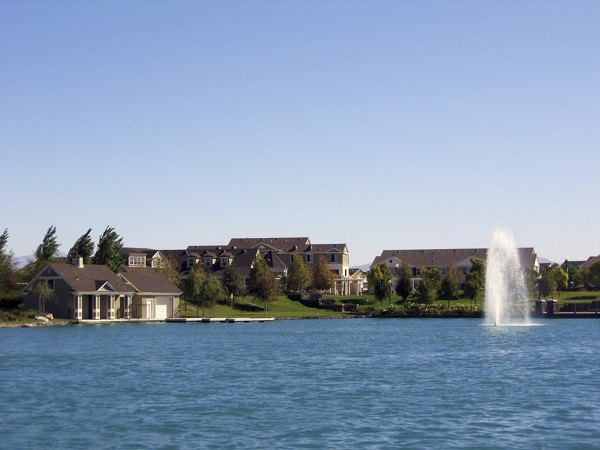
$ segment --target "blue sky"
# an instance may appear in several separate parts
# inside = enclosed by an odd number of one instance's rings
[[[540,256],[555,260],[582,259],[600,253],[600,50],[600,2],[594,1],[114,1],[1,1],[0,6],[0,147],[3,186],[1,230],[8,227],[14,255],[30,255],[49,226],[55,224],[64,253],[90,226],[96,239],[107,225],[113,226],[129,247],[184,248],[188,245],[227,243],[231,237],[308,236],[316,243],[348,243],[352,265],[368,263],[384,249],[413,248],[487,247],[495,228],[512,230],[518,245],[535,247]]]

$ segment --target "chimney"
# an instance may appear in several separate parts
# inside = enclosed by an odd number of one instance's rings
[[[73,265],[79,268],[84,268],[84,259],[81,257],[73,257],[71,260]]]

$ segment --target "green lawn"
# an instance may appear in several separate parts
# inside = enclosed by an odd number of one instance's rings
[[[347,314],[343,313],[303,306],[300,302],[290,300],[285,296],[281,296],[269,304],[269,311],[265,314],[264,307],[252,297],[245,297],[236,299],[234,307],[227,305],[217,304],[215,310],[209,308],[204,312],[207,317],[235,318],[252,317],[296,318],[340,317]],[[182,317],[202,317],[202,309],[192,304],[186,304],[182,301],[180,305],[180,313]]]

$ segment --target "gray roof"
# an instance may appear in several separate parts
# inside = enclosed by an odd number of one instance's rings
[[[86,265],[82,268],[66,263],[52,263],[42,270],[24,290],[28,290],[36,279],[49,273],[48,271],[52,272],[52,275],[60,277],[70,288],[73,292],[96,292],[108,282],[117,292],[126,293],[131,293],[135,291],[121,279],[118,275],[113,272],[105,265]]]
[[[124,280],[132,286],[138,292],[144,292],[162,294],[181,295],[183,292],[161,273],[153,269],[144,268],[140,269],[126,268],[124,272],[118,275]]]
[[[263,244],[279,251],[291,251],[295,247],[305,247],[311,243],[308,237],[284,237],[282,238],[232,238],[229,243],[229,248],[254,248],[262,244]]]
[[[371,267],[381,264],[389,263],[389,261],[395,259],[407,263],[413,267],[446,267],[457,266],[466,263],[475,258],[483,260],[487,259],[487,249],[483,248],[475,248],[471,249],[429,249],[407,250],[384,250],[381,255],[376,257],[371,265]],[[525,266],[532,267],[536,259],[536,255],[533,248],[519,248],[518,250],[521,262]]]
[[[121,255],[146,255],[147,257],[151,257],[159,251],[160,250],[145,248],[144,248],[123,247],[121,250]]]
[[[579,264],[579,268],[589,268],[595,263],[600,261],[600,255],[592,257],[589,257],[587,261],[586,261],[580,265]]]

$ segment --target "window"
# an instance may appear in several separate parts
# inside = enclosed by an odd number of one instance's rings
[[[55,285],[55,280],[53,279],[47,279],[46,282],[47,286],[50,290],[54,291]]]
[[[447,276],[448,271],[447,267],[444,267],[441,269],[441,273],[443,277]]]
[[[294,259],[294,255],[290,254],[289,256],[290,258],[290,262],[293,263]]]
[[[307,254],[306,257],[306,262],[308,263],[312,263],[312,256],[311,254]]]
[[[225,257],[222,257],[220,260],[220,264],[222,268],[224,268],[228,267],[228,264],[229,258]]]
[[[195,258],[191,257],[192,258],[188,258],[187,264],[188,268],[194,267],[193,266],[195,263]]]
[[[208,257],[205,257],[204,260],[204,264],[205,268],[210,268],[212,265],[212,258]]]
[[[146,263],[146,257],[144,256],[129,256],[128,263],[129,267],[145,267]]]

